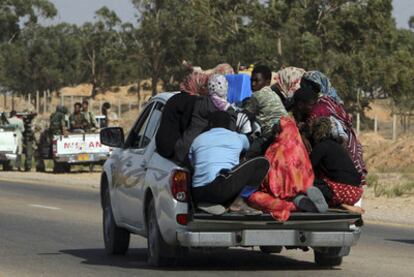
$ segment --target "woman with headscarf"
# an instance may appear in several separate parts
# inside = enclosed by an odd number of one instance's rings
[[[291,108],[293,100],[293,95],[296,90],[300,88],[300,81],[306,70],[300,68],[294,67],[287,67],[280,70],[276,73],[274,77],[275,83],[272,88],[280,97],[287,110]]]
[[[330,118],[332,126],[332,136],[340,142],[342,142],[346,147],[357,170],[361,176],[363,185],[365,183],[367,172],[363,158],[363,151],[362,146],[358,140],[355,132],[352,126],[352,117],[345,110],[344,106],[332,97],[326,94],[321,96],[318,95],[320,90],[324,90],[327,93],[326,87],[322,88],[318,82],[309,80],[304,77],[301,82],[301,88],[294,93],[294,99],[295,105],[294,112],[296,119],[300,122],[306,122],[309,127],[313,120],[322,117],[326,117]],[[302,86],[309,86],[313,88],[309,90],[302,89]],[[330,82],[325,80],[326,76],[321,79],[325,84]]]
[[[207,86],[208,88],[208,96],[201,96],[196,99],[192,113],[189,127],[184,131],[183,136],[179,139],[175,145],[175,153],[174,160],[180,163],[187,162],[189,149],[193,141],[198,135],[207,130],[209,121],[209,116],[216,111],[226,111],[230,106],[226,99],[227,99],[228,84],[226,78],[222,75],[214,74],[209,78]]]
[[[321,186],[326,186],[328,190],[323,190],[325,196],[329,201],[330,206],[335,208],[339,207],[361,214],[365,211],[362,208],[354,206],[362,196],[363,190],[361,183],[361,176],[357,171],[351,159],[346,150],[331,137],[331,129],[332,127],[330,119],[326,117],[320,117],[312,122],[311,131],[311,135],[313,144],[313,148],[311,154],[311,159],[313,168]]]

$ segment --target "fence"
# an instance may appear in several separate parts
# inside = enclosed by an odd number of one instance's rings
[[[53,95],[47,91],[43,93],[37,92],[34,96],[30,95],[24,98],[20,97],[15,97],[13,94],[9,93],[3,95],[0,107],[4,110],[7,111],[15,110],[22,111],[30,106],[32,110],[40,114],[54,112],[57,105],[62,105],[68,108],[68,112],[73,112],[75,102],[81,102],[86,99],[89,101],[89,110],[95,114],[100,116],[103,103],[108,102],[111,106],[111,111],[117,114],[118,118],[122,118],[123,114],[132,110],[141,108],[137,101],[132,101],[129,99],[125,99],[119,98],[113,101],[103,100],[93,100],[88,97],[74,96],[65,96],[61,95],[60,98],[53,97]]]
[[[412,125],[411,127],[411,122],[414,122],[411,117],[414,117],[414,114],[408,113],[394,113],[389,120],[380,121],[376,114],[373,119],[365,119],[363,123],[361,121],[361,117],[359,113],[356,116],[356,120],[354,120],[355,127],[357,134],[359,134],[364,131],[368,131],[373,132],[382,136],[387,139],[391,139],[394,141],[399,137],[405,135],[414,135],[414,129]]]

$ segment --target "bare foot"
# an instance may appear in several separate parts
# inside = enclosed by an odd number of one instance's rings
[[[341,204],[341,207],[346,210],[352,212],[352,213],[361,214],[361,215],[365,213],[365,210],[362,208],[357,206],[353,206],[345,204]]]

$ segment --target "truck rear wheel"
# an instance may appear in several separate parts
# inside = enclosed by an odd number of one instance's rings
[[[270,254],[275,253],[281,253],[281,252],[283,248],[282,246],[261,246],[259,247],[262,253]]]
[[[55,160],[53,170],[54,173],[66,173],[70,172],[70,164],[66,163],[56,162]]]
[[[103,233],[105,249],[106,253],[110,255],[124,255],[127,251],[129,247],[130,237],[130,232],[123,228],[117,226],[114,218],[111,205],[110,198],[109,190],[107,188],[104,195],[103,218]]]
[[[154,199],[151,199],[148,207],[147,218],[147,230],[148,234],[147,236],[148,258],[148,263],[153,266],[158,267],[166,266],[174,264],[176,260],[176,257],[170,257],[164,256],[164,254],[175,250],[171,246],[167,245],[162,236],[158,224],[156,215]]]
[[[10,162],[11,161],[4,161],[3,164],[3,171],[12,171],[13,168]]]
[[[339,266],[341,265],[343,260],[343,256],[349,254],[349,248],[333,247],[328,247],[330,248],[315,249],[314,252],[315,263],[320,266],[327,267],[332,267]]]

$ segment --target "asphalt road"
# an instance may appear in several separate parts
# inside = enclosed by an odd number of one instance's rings
[[[14,183],[0,181],[0,276],[132,276],[286,276],[414,276],[414,228],[382,225],[366,224],[362,237],[358,245],[351,250],[351,255],[345,258],[341,267],[336,269],[322,269],[313,264],[313,253],[296,250],[284,251],[278,255],[268,255],[249,249],[234,249],[211,253],[194,253],[184,262],[174,267],[159,270],[146,265],[146,240],[135,236],[132,240],[131,249],[127,255],[122,257],[111,257],[104,255],[101,226],[101,214],[98,191],[76,187],[52,186],[47,185]]]

